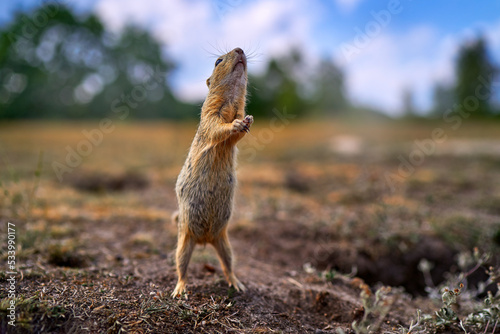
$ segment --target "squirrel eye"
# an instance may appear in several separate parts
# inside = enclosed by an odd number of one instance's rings
[[[216,63],[215,61],[215,66],[216,66],[221,62],[222,62],[223,59],[217,59]]]

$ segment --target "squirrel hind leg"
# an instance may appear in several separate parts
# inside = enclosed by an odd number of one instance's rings
[[[178,277],[178,281],[176,286],[172,294],[173,299],[174,298],[185,293],[186,287],[185,289],[187,278],[187,270],[190,259],[196,243],[192,237],[186,234],[178,240],[178,244],[176,252],[176,262]]]
[[[223,271],[226,278],[230,286],[234,287],[238,291],[245,291],[246,289],[244,285],[238,280],[234,274],[233,269],[233,262],[232,264],[233,257],[231,248],[227,234],[227,230],[224,230],[219,238],[212,243],[215,248],[222,266]]]

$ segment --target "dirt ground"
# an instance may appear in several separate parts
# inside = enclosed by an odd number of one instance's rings
[[[342,333],[364,332],[352,325],[369,323],[373,332],[404,333],[417,318],[417,309],[433,318],[442,305],[439,289],[446,283],[451,290],[464,283],[462,300],[453,305],[459,319],[454,323],[428,327],[427,332],[459,333],[459,324],[483,298],[480,286],[488,277],[483,269],[500,265],[500,124],[467,123],[456,129],[441,123],[376,122],[362,125],[345,121],[295,122],[282,128],[267,120],[256,122],[251,133],[239,146],[238,189],[230,229],[230,238],[236,258],[235,273],[248,289],[243,294],[227,287],[213,248],[197,246],[188,269],[188,299],[170,299],[176,280],[174,258],[176,227],[169,218],[176,208],[174,186],[197,124],[143,123],[118,123],[106,134],[97,123],[17,123],[0,125],[0,221],[2,262],[7,266],[8,223],[15,224],[16,268],[16,327],[8,326],[8,290],[0,291],[1,333]],[[492,254],[475,269],[467,258],[476,247],[476,252]],[[500,333],[500,327],[490,323],[481,332]],[[0,282],[7,287],[9,273],[1,269]],[[467,326],[467,333],[479,332],[479,327]],[[458,275],[461,271],[472,271],[466,278]],[[433,135],[441,128],[439,139]],[[487,288],[495,292],[494,283]]]

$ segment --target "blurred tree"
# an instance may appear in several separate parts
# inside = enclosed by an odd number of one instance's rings
[[[454,99],[454,91],[453,87],[438,83],[434,86],[433,91],[433,106],[430,114],[437,116],[441,116],[453,107]]]
[[[269,63],[264,74],[257,76],[249,75],[249,93],[250,97],[247,108],[249,113],[256,116],[272,116],[274,109],[282,110],[286,107],[287,113],[298,116],[309,116],[316,112],[322,116],[337,113],[349,105],[344,93],[344,76],[340,68],[330,61],[324,59],[315,67],[306,66],[303,55],[297,50],[293,50],[284,57],[272,59]]]
[[[282,110],[284,107],[289,114],[300,116],[306,114],[308,101],[303,97],[304,93],[301,83],[295,79],[299,68],[301,67],[302,58],[299,52],[295,50],[286,56],[278,59],[272,59],[269,63],[265,73],[261,76],[249,76],[249,87],[248,89],[250,97],[247,107],[248,113],[257,116],[272,116],[274,109]]]
[[[256,117],[262,116],[266,116],[268,117],[272,115],[273,101],[272,102],[273,97],[267,91],[267,85],[265,80],[265,76],[260,76],[249,74],[248,77],[248,85],[247,89],[248,95],[247,103],[246,105],[247,113],[252,115]]]
[[[492,95],[492,83],[498,71],[488,56],[486,41],[481,37],[471,42],[467,43],[460,49],[456,65],[456,76],[457,80],[456,84],[455,93],[456,103],[460,105],[465,105],[474,116],[484,116],[490,114],[492,110],[490,103]]]
[[[107,32],[98,18],[92,15],[82,20],[78,19],[64,6],[49,3],[28,14],[18,14],[13,23],[0,32],[0,118],[99,118],[113,114],[123,119],[130,117],[180,117],[186,108],[175,100],[166,81],[166,77],[175,66],[163,57],[160,46],[149,34],[134,27],[126,28],[119,36]],[[188,114],[196,115],[190,110]]]
[[[402,92],[402,108],[403,116],[406,117],[412,117],[416,115],[413,94],[412,90],[408,88],[404,88]]]
[[[315,108],[322,114],[338,114],[345,110],[348,106],[348,102],[344,90],[344,75],[340,68],[336,66],[333,62],[327,59],[323,59],[315,70],[315,74],[313,92],[313,96]]]

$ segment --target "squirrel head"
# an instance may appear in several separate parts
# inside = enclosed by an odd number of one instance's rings
[[[247,75],[247,60],[244,51],[240,48],[236,48],[228,53],[220,57],[216,60],[214,69],[212,75],[207,80],[207,85],[209,88],[209,95],[214,94],[227,97],[228,98],[237,99],[246,95]]]

